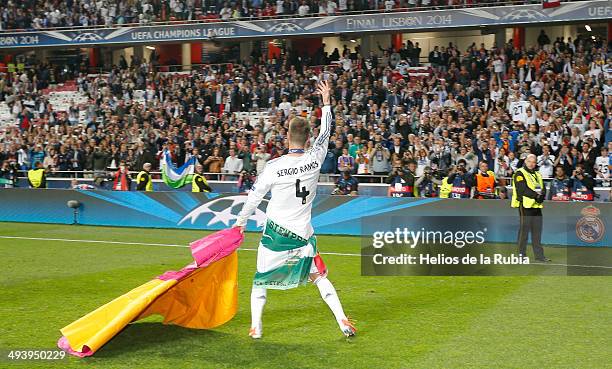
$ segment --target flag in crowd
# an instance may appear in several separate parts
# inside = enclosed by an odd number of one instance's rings
[[[177,169],[172,162],[170,154],[166,149],[162,157],[160,164],[163,182],[171,188],[179,188],[189,183],[191,183],[196,161],[195,157],[192,157]]]

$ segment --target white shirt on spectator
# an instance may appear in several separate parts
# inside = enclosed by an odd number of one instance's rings
[[[553,173],[555,157],[554,155],[548,155],[542,154],[537,157],[537,163],[539,166],[539,171],[543,178],[551,178],[553,175]]]
[[[305,4],[300,5],[298,9],[298,14],[301,16],[305,16],[309,14],[310,9],[308,5],[304,3]]]
[[[540,81],[533,81],[530,86],[531,91],[533,95],[537,98],[539,98],[542,94],[544,86],[544,83]]]
[[[283,110],[285,117],[288,117],[291,109],[292,105],[290,102],[286,101],[287,102],[281,102],[279,105],[279,109]]]
[[[504,71],[504,62],[499,58],[498,58],[493,61],[493,64],[495,73],[503,73]]]
[[[494,102],[500,101],[503,95],[503,91],[502,90],[498,88],[497,90],[492,90],[490,93],[490,99]]]
[[[338,3],[338,8],[341,12],[348,11],[347,0],[339,0]]]
[[[222,20],[229,20],[231,16],[232,12],[230,8],[229,7],[225,7],[221,10],[220,15]]]
[[[243,167],[243,160],[238,158],[237,156],[228,156],[225,161],[223,168],[223,172],[225,173],[232,174],[238,174],[242,171]]]
[[[327,6],[325,2],[323,1],[322,0],[319,4],[319,15],[327,15]]]
[[[335,1],[331,0],[329,0],[327,3],[327,12],[329,15],[333,15],[335,14],[338,7],[338,6]]]
[[[596,158],[595,165],[595,169],[600,173],[596,173],[596,178],[601,179],[609,179],[610,177],[609,169],[610,161],[609,157],[604,157],[600,156]]]
[[[514,101],[509,106],[509,111],[512,117],[512,120],[515,121],[526,122],[527,118],[527,109],[531,108],[531,104],[527,101]]]

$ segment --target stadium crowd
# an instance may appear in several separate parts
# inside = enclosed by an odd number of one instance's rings
[[[563,188],[577,186],[592,193],[594,185],[610,186],[612,79],[608,45],[589,39],[551,39],[543,32],[536,45],[520,50],[509,44],[498,46],[473,45],[462,51],[451,44],[430,51],[426,77],[411,76],[411,65],[418,64],[419,45],[408,40],[401,50],[384,49],[378,54],[361,55],[359,47],[326,54],[322,48],[313,56],[299,55],[297,50],[286,49],[278,60],[266,60],[257,49],[243,65],[204,66],[187,73],[158,73],[149,62],[116,65],[109,74],[88,76],[82,73],[75,79],[79,90],[90,97],[85,105],[73,104],[66,113],[54,111],[44,90],[53,78],[53,69],[43,65],[10,75],[5,73],[0,80],[0,101],[6,101],[18,124],[0,132],[0,176],[10,176],[10,168],[26,170],[40,163],[52,175],[53,171],[105,171],[123,164],[137,172],[148,162],[157,170],[162,152],[167,149],[178,166],[194,155],[207,172],[235,175],[261,171],[267,161],[287,152],[286,131],[289,120],[296,115],[310,116],[315,138],[321,109],[314,88],[318,78],[334,81],[333,109],[335,121],[328,154],[321,171],[325,174],[346,172],[347,193],[355,192],[352,175],[385,175],[393,196],[433,196],[442,193],[455,197],[505,197],[504,185],[529,153],[537,154],[539,170],[545,178],[555,178]],[[269,116],[255,120],[238,112],[265,111]],[[312,66],[315,59],[332,60],[329,66]],[[136,90],[145,90],[141,100],[135,98]],[[84,110],[84,122],[78,119]]]
[[[30,0],[0,0],[0,30],[25,29],[34,29],[83,26],[106,26],[128,24],[147,24],[166,21],[251,19],[255,18],[294,15],[300,16],[317,15],[323,16],[339,14],[351,11],[390,11],[400,9],[409,9],[413,10],[451,7],[476,6],[480,3],[493,4],[505,1],[499,0],[478,1],[474,0],[268,0],[219,1],[215,0],[145,0],[141,1],[127,0],[78,0],[56,1]],[[521,0],[510,1],[515,4],[535,3],[539,1]]]

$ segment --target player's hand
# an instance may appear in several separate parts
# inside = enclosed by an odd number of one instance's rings
[[[324,105],[330,105],[330,90],[329,81],[322,81],[318,83],[317,87],[317,91],[321,96]]]
[[[232,228],[238,228],[241,234],[244,234],[245,228],[244,226],[233,225],[235,226]]]

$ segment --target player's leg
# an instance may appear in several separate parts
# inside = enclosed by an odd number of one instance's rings
[[[252,320],[251,327],[249,333],[251,337],[256,339],[261,338],[262,334],[262,316],[263,312],[267,299],[267,289],[258,287],[253,287],[251,294],[251,314]]]
[[[267,301],[267,289],[253,285],[251,293],[251,319],[252,317],[251,327],[248,335],[256,339],[261,338],[263,329],[262,326],[262,318],[264,307]],[[268,264],[266,249],[260,243],[257,254],[257,271],[263,271],[267,270]]]
[[[353,325],[346,316],[343,309],[337,293],[332,283],[327,279],[327,270],[325,265],[319,254],[314,257],[313,267],[311,268],[310,279],[318,288],[321,296],[332,312],[342,332],[347,336],[352,336],[355,334],[356,330]]]

